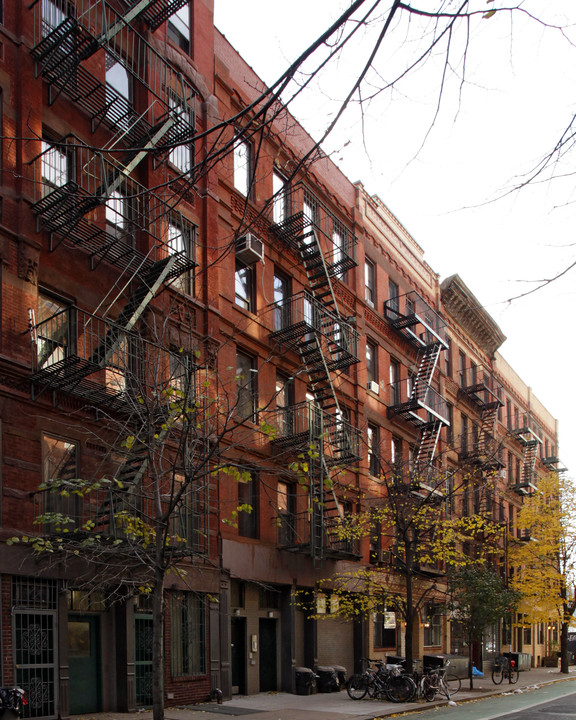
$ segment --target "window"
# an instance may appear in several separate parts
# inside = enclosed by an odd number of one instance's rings
[[[366,359],[367,381],[368,388],[371,382],[378,382],[378,368],[377,345],[368,339],[366,341]]]
[[[278,541],[280,545],[290,545],[294,543],[297,531],[295,510],[296,506],[296,498],[293,484],[283,481],[279,481],[277,492],[278,516]]]
[[[254,420],[256,405],[256,371],[254,358],[238,350],[236,355],[237,361],[236,379],[237,381],[237,402],[236,411],[240,418],[250,420]]]
[[[277,373],[276,380],[276,404],[278,411],[277,419],[278,431],[282,437],[289,435],[293,432],[294,419],[292,414],[293,410],[293,384],[290,378],[280,373]]]
[[[452,340],[446,337],[447,347],[444,352],[445,362],[445,373],[447,377],[452,378],[452,370],[453,372],[452,363]]]
[[[186,260],[194,260],[195,238],[195,227],[184,221],[179,221],[175,218],[168,221],[168,250],[171,255],[176,255],[181,254]],[[186,271],[179,276],[172,282],[171,287],[181,292],[189,295],[193,294],[193,276],[190,271]]]
[[[454,409],[452,403],[447,403],[446,406],[448,424],[446,427],[446,442],[451,445],[453,441],[453,423]]]
[[[186,677],[206,674],[206,631],[205,602],[203,596],[193,592],[176,592],[171,594],[170,608],[171,612],[171,673],[173,677]]]
[[[203,514],[204,505],[202,492],[199,485],[190,483],[183,491],[178,503],[170,517],[172,535],[176,535],[180,544],[195,552],[203,552],[205,548],[206,531]],[[186,479],[182,476],[175,476],[175,494],[184,484]]]
[[[344,227],[337,221],[334,221],[334,225],[332,233],[333,250],[332,251],[332,266],[335,277],[343,279],[345,274],[342,268],[344,261],[344,255],[346,231]]]
[[[42,4],[42,37],[47,37],[50,33],[54,29],[64,22],[68,14],[68,3],[64,0],[41,0]]]
[[[70,159],[68,154],[62,146],[57,146],[46,140],[42,140],[41,171],[44,195],[52,190],[64,186],[70,178]]]
[[[234,185],[236,189],[246,197],[250,197],[251,175],[251,146],[244,140],[240,139],[235,142],[233,154],[234,166]]]
[[[185,352],[181,352],[176,348],[171,348],[169,358],[169,373],[168,386],[171,391],[178,393],[180,397],[185,398],[190,402],[195,399],[195,377],[192,369],[193,365],[191,356]]]
[[[374,646],[380,648],[396,648],[396,613],[385,610],[374,614]]]
[[[468,417],[462,413],[461,418],[461,449],[464,454],[468,452]]]
[[[402,440],[394,435],[391,440],[391,461],[392,465],[400,465],[402,461]]]
[[[77,506],[78,496],[73,492],[75,481],[78,477],[78,446],[75,442],[43,434],[42,439],[42,452],[43,464],[42,481],[49,487],[54,487],[54,493],[47,490],[43,492],[43,513],[57,513],[64,516],[59,525],[51,524],[51,530],[58,531],[71,531],[78,518]],[[61,493],[67,490],[68,496]]]
[[[392,319],[398,318],[399,310],[399,287],[393,280],[389,279],[388,296],[388,307],[391,314]]]
[[[379,427],[373,424],[368,424],[367,431],[368,458],[369,466],[369,471],[371,475],[378,476],[380,475],[380,448]]]
[[[241,537],[251,538],[255,539],[259,537],[258,526],[259,522],[258,501],[258,493],[257,478],[254,473],[251,473],[250,481],[246,482],[238,481],[238,506],[243,507],[238,514],[238,532]]]
[[[400,364],[392,358],[390,360],[389,374],[390,388],[390,405],[395,406],[400,404],[401,400],[400,373]]]
[[[106,53],[105,101],[105,114],[107,119],[111,124],[116,125],[125,130],[129,128],[132,120],[132,87],[131,78],[126,69],[123,65],[110,55]]]
[[[506,409],[507,423],[507,427],[510,431],[512,428],[512,404],[510,399],[508,398],[506,401]]]
[[[273,222],[277,224],[281,223],[288,218],[289,211],[289,204],[288,184],[285,178],[276,171],[273,171]]]
[[[168,98],[168,102],[173,115],[177,120],[176,126],[178,134],[187,137],[191,137],[193,133],[193,129],[194,121],[192,108],[180,97],[171,93]],[[178,170],[182,173],[189,173],[192,168],[193,159],[192,146],[188,141],[187,143],[179,144],[172,148],[169,153],[169,161]]]
[[[290,326],[291,322],[291,306],[289,300],[291,293],[291,283],[289,278],[279,272],[275,272],[274,279],[274,301],[275,305],[274,314],[274,330],[280,330]]]
[[[437,608],[432,604],[430,603],[425,606],[424,623],[424,639],[423,643],[425,647],[439,647],[441,644],[441,615],[437,613]]]
[[[365,299],[368,304],[373,307],[375,306],[375,266],[370,260],[366,259],[364,267],[365,283]]]
[[[171,15],[168,21],[167,30],[168,39],[183,50],[188,55],[190,51],[190,12],[188,4],[184,6]]]
[[[254,266],[245,265],[240,261],[236,259],[235,280],[235,303],[244,309],[250,312],[255,312],[254,289]]]
[[[459,382],[460,387],[462,388],[466,387],[466,356],[463,351],[459,350],[458,360],[459,360],[458,370]]]
[[[132,199],[128,197],[124,190],[115,190],[111,191],[105,206],[106,228],[108,233],[118,238],[124,237],[129,240],[129,235],[132,230]]]
[[[115,394],[121,394],[125,392],[127,388],[128,374],[130,367],[130,352],[129,339],[125,334],[121,334],[109,349],[109,356],[104,373],[106,388]]]
[[[38,296],[37,329],[38,336],[37,349],[37,369],[42,369],[63,361],[68,355],[70,351],[70,316],[66,305],[40,292]]]

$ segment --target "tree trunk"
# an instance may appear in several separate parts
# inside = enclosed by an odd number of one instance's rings
[[[569,665],[568,640],[569,622],[564,621],[561,625],[560,640],[560,673],[569,674]]]
[[[153,660],[152,673],[153,720],[164,720],[164,574],[161,570],[157,570],[154,584],[152,600],[153,630],[152,644],[153,648],[152,656]]]
[[[472,633],[469,633],[468,642],[468,669],[469,687],[471,691],[473,688],[473,642]]]
[[[405,650],[406,658],[405,667],[407,672],[410,673],[413,671],[413,638],[415,615],[413,604],[413,597],[412,578],[407,565],[406,568],[406,574],[405,578],[406,584],[406,621],[405,644]]]

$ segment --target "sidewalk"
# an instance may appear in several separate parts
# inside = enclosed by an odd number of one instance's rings
[[[243,720],[368,720],[406,712],[419,711],[446,704],[441,701],[430,703],[423,701],[399,704],[367,699],[356,701],[350,699],[346,690],[334,693],[320,693],[308,696],[303,696],[278,692],[266,693],[250,696],[236,696],[220,705],[213,703],[183,707],[168,707],[165,712],[166,720],[223,720],[239,717]],[[490,676],[474,679],[474,691],[467,690],[468,681],[464,679],[462,688],[453,700],[458,703],[506,693],[530,690],[548,683],[567,681],[576,681],[576,667],[572,667],[570,675],[561,675],[557,669],[540,668],[522,672],[516,685],[503,684],[499,686],[493,684]],[[97,720],[151,720],[152,711],[146,710],[135,713],[100,713],[94,716],[75,716],[86,719],[93,717]]]

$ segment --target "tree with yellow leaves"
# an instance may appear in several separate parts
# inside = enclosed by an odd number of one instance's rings
[[[503,527],[493,521],[489,513],[478,512],[468,513],[463,506],[464,487],[469,487],[471,478],[463,477],[459,480],[431,468],[424,474],[415,472],[407,467],[396,466],[381,473],[379,485],[363,498],[365,510],[348,516],[344,532],[351,537],[368,537],[374,550],[374,562],[371,566],[331,576],[319,584],[319,590],[337,597],[337,614],[352,620],[386,609],[395,611],[405,624],[405,653],[407,670],[412,668],[416,629],[427,605],[445,606],[449,599],[447,579],[452,570],[465,566],[482,566],[494,563],[494,556],[501,553],[504,543]],[[485,492],[490,480],[485,478],[476,488],[477,493]]]
[[[521,542],[513,537],[510,554],[510,561],[513,572],[512,586],[523,595],[522,608],[529,623],[557,621],[561,628],[560,638],[561,672],[568,673],[568,629],[576,608],[576,486],[573,479],[551,472],[539,481],[537,491],[525,500],[517,520],[518,526],[529,540]]]

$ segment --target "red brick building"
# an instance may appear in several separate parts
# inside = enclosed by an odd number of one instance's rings
[[[368,539],[343,539],[337,531],[344,518],[362,507],[362,495],[377,488],[381,466],[434,467],[449,477],[466,465],[476,471],[458,511],[487,513],[514,531],[516,510],[547,466],[559,470],[556,422],[497,353],[505,337],[457,275],[442,282],[424,260],[423,251],[381,201],[348,181],[330,160],[313,150],[313,141],[284,110],[269,122],[261,115],[263,84],[214,27],[212,0],[152,0],[148,2],[40,0],[30,4],[4,3],[0,68],[3,140],[0,230],[2,263],[1,512],[2,683],[25,686],[32,718],[150,705],[151,606],[138,586],[136,569],[109,566],[109,581],[90,588],[91,566],[40,561],[24,544],[5,544],[13,536],[41,534],[42,524],[59,513],[93,533],[127,542],[126,517],[154,517],[171,505],[165,533],[178,548],[181,573],[166,580],[165,693],[168,704],[204,701],[216,687],[229,694],[294,689],[294,668],[339,664],[351,671],[362,655],[403,653],[405,630],[397,617],[312,621],[294,600],[298,592],[340,572],[384,563],[386,544]],[[462,651],[445,615],[428,607],[417,624],[414,653]],[[495,628],[485,659],[500,651],[503,639]],[[180,396],[193,404],[185,423],[178,414]],[[73,492],[76,486],[104,479],[90,494]],[[318,599],[316,610],[330,615],[330,597]],[[488,472],[499,479],[488,493],[484,480]],[[42,482],[70,493],[38,491]],[[518,633],[513,645],[520,650],[525,636]]]

